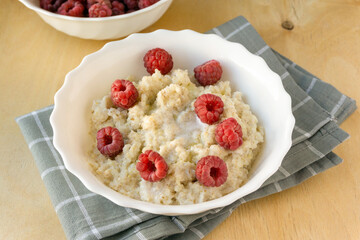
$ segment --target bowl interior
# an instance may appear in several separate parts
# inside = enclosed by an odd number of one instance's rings
[[[50,120],[54,130],[54,145],[60,153],[68,170],[77,176],[90,190],[102,195],[120,205],[155,213],[171,215],[196,213],[229,204],[243,196],[252,192],[259,188],[263,182],[277,170],[283,158],[291,144],[291,134],[294,122],[291,112],[290,98],[283,88],[280,77],[270,70],[262,59],[249,53],[244,47],[239,44],[228,42],[214,35],[206,35],[187,30],[176,32],[159,30],[149,34],[134,34],[123,40],[109,43],[101,50],[85,58],[78,68],[68,74],[64,84],[55,97],[55,108]],[[222,80],[230,80],[233,90],[242,92],[245,100],[258,118],[260,123],[265,129],[265,143],[250,173],[250,177],[247,183],[237,190],[221,198],[198,204],[179,206],[171,206],[161,205],[134,200],[124,196],[101,183],[90,171],[87,161],[91,140],[88,134],[92,100],[100,98],[109,92],[111,84],[115,79],[127,78],[130,74],[138,79],[148,74],[143,66],[142,58],[148,49],[160,47],[171,53],[174,61],[174,68],[187,69],[191,75],[194,67],[210,59],[216,59],[221,62],[223,69]]]

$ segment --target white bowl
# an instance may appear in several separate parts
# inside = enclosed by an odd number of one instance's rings
[[[21,2],[27,7],[33,10],[47,23],[56,29],[69,35],[81,38],[99,40],[119,38],[142,30],[156,22],[167,10],[172,2],[172,0],[162,0],[146,8],[131,13],[115,16],[100,18],[78,17],[65,16],[45,10],[40,7],[39,0],[18,0]]]
[[[200,34],[190,30],[177,31],[158,30],[147,34],[133,34],[122,40],[108,43],[100,50],[85,57],[79,66],[67,74],[64,84],[55,96],[55,106],[50,120],[54,133],[54,145],[61,155],[68,170],[80,179],[89,190],[101,195],[121,206],[134,208],[148,212],[167,215],[193,214],[216,208],[225,206],[258,189],[271,175],[277,171],[284,157],[291,145],[291,136],[295,121],[291,109],[291,98],[284,89],[279,76],[270,70],[263,59],[250,53],[240,44],[228,42],[215,35]],[[87,162],[88,154],[91,144],[91,140],[89,136],[89,123],[92,101],[100,98],[108,93],[112,82],[118,78],[124,78],[130,75],[140,78],[148,74],[143,66],[142,59],[147,50],[160,46],[171,53],[174,61],[174,69],[178,68],[191,70],[197,65],[211,59],[216,59],[220,61],[223,67],[223,74],[222,79],[229,79],[232,85],[233,90],[240,90],[244,95],[246,101],[258,118],[260,123],[265,129],[265,141],[262,152],[255,162],[247,183],[230,194],[214,200],[202,203],[189,205],[161,205],[132,199],[113,190],[102,183],[93,175]]]

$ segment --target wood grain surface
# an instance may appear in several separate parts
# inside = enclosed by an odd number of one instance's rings
[[[54,29],[42,21],[38,15],[15,0],[2,0],[0,11],[0,159],[0,239],[65,239],[64,233],[33,160],[32,156],[14,119],[18,116],[43,107],[53,104],[53,96],[63,83],[66,73],[76,67],[84,56],[101,48],[107,41],[84,40],[68,36]],[[200,32],[206,31],[239,15],[245,16],[270,46],[327,82],[331,83],[342,92],[360,102],[360,0],[295,0],[289,1],[277,0],[174,0],[173,4],[161,19],[143,32],[149,32],[160,28],[173,30],[190,29]],[[225,239],[335,239],[360,239],[360,139],[359,135],[360,115],[359,109],[341,125],[344,130],[351,134],[351,138],[335,149],[336,153],[345,160],[342,164],[310,179],[298,186],[277,194],[242,205],[223,223],[205,237],[206,240]],[[292,21],[294,28],[286,31],[281,25],[286,20]]]

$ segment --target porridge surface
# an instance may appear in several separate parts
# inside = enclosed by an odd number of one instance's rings
[[[249,105],[243,102],[241,92],[232,92],[228,81],[222,80],[213,85],[204,87],[195,85],[189,76],[187,70],[174,70],[168,75],[162,75],[158,70],[151,76],[145,76],[139,81],[128,79],[133,82],[139,93],[138,102],[127,111],[114,106],[109,93],[101,99],[93,101],[91,120],[91,129],[90,133],[94,141],[90,154],[89,163],[95,174],[100,180],[113,189],[132,198],[140,200],[163,204],[190,204],[203,202],[221,197],[237,189],[246,182],[252,162],[256,156],[264,139],[264,132],[256,117],[251,111]],[[219,122],[230,117],[235,118],[242,128],[243,134],[243,144],[237,149],[233,151],[224,149],[215,142],[215,129],[217,124],[208,125],[201,122],[194,111],[194,103],[197,97],[206,93],[210,93],[219,96],[224,103],[224,109]],[[221,187],[205,187],[198,182],[195,176],[196,162],[207,155],[215,155],[224,160],[228,169],[228,179]],[[156,151],[164,158],[168,165],[167,177],[158,182],[148,182],[142,179],[136,168],[136,163],[140,154],[149,149]],[[96,146],[96,132],[100,129],[107,126],[116,127],[123,136],[125,144],[123,152],[116,156],[114,160],[108,159],[99,152]]]

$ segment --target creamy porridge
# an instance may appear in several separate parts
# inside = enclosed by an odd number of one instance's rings
[[[95,174],[101,181],[116,191],[135,199],[162,204],[190,204],[203,202],[221,197],[237,189],[246,182],[251,165],[264,140],[264,132],[256,117],[251,111],[249,105],[243,102],[241,92],[232,92],[228,81],[222,80],[213,85],[204,87],[195,85],[193,76],[189,77],[188,70],[172,70],[168,75],[162,75],[157,69],[152,76],[144,76],[141,80],[129,79],[137,89],[139,94],[138,101],[135,105],[127,110],[119,108],[113,105],[110,93],[102,98],[93,102],[90,135],[95,140],[90,154],[89,163]],[[215,129],[217,124],[209,125],[201,122],[194,111],[194,103],[197,97],[206,93],[211,93],[220,97],[224,104],[224,109],[219,122],[231,117],[235,119],[242,126],[243,144],[235,150],[227,150],[217,144],[215,140]],[[226,182],[218,187],[207,187],[200,184],[195,175],[196,164],[203,156],[212,155],[220,157],[227,164],[228,174]],[[168,166],[167,176],[158,182],[148,182],[141,178],[136,166],[140,154],[150,149],[159,153],[165,160]],[[98,130],[107,126],[116,127],[122,134],[124,141],[123,151],[113,159],[109,159],[101,154],[97,148],[96,141],[96,134]]]

